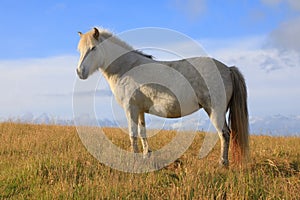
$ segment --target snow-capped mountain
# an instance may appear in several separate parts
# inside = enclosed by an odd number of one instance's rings
[[[250,129],[250,133],[254,134],[273,135],[286,135],[300,136],[300,116],[286,116],[278,114],[278,115],[269,116],[263,117],[255,117],[251,116],[249,119]],[[112,127],[125,126],[127,125],[126,121],[121,123],[112,119],[107,119],[107,118],[95,120],[87,115],[80,116],[75,119],[66,119],[55,116],[53,116],[43,113],[35,117],[33,114],[28,112],[19,117],[14,118],[13,121],[24,123],[43,124],[71,125],[84,125],[91,126]],[[210,131],[214,129],[210,122],[208,118],[204,118],[200,119],[194,118],[186,120],[182,119],[168,119],[146,118],[146,123],[148,128],[153,129],[169,129],[188,130],[189,127],[199,127],[196,129],[203,131]],[[3,117],[0,121],[6,121]]]
[[[258,134],[282,135],[296,135],[300,136],[300,116],[284,116],[279,114],[277,115],[270,116],[264,117],[250,117],[249,124],[250,122],[250,128],[251,132]]]

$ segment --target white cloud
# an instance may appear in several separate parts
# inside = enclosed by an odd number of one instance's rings
[[[62,94],[72,94],[74,80],[75,78],[75,71],[77,62],[77,58],[73,56],[62,56],[60,57],[32,59],[0,61],[0,68],[1,72],[0,77],[0,90],[1,94],[0,103],[1,105],[0,116],[7,116],[5,117],[20,115],[28,111],[39,114],[45,112],[63,115],[67,113],[72,113],[72,101],[71,96],[62,96]]]
[[[173,6],[180,12],[181,12],[189,18],[189,19],[194,20],[199,17],[202,13],[206,11],[206,0],[174,0],[176,1],[172,1]]]
[[[279,25],[280,26],[271,32],[268,45],[277,47],[283,49],[287,49],[294,50],[300,52],[300,40],[298,39],[300,34],[300,17],[299,17],[286,21]]]
[[[277,28],[270,32],[268,41],[268,45],[273,47],[282,49],[283,50],[294,50],[300,52],[300,41],[298,40],[300,33],[300,18],[299,14],[300,8],[300,1],[298,0],[261,0],[261,2],[269,6],[273,7],[277,7],[287,5],[289,9],[285,15],[283,21],[279,24]]]
[[[267,5],[275,7],[276,6],[277,6],[282,3],[287,3],[288,6],[293,10],[295,10],[300,11],[300,1],[298,0],[261,0],[262,2],[263,3]]]
[[[247,47],[248,41],[249,40],[255,41],[251,38],[243,40],[236,40],[233,44],[222,49],[216,49],[211,53],[221,61],[229,65],[235,65],[241,70],[245,77],[248,86],[249,96],[249,106],[252,115],[270,115],[279,113],[288,115],[291,114],[300,114],[300,109],[298,105],[300,100],[300,80],[297,75],[300,74],[300,66],[297,65],[300,63],[300,55],[294,51],[282,51],[275,48],[254,48],[250,49],[246,48],[242,48],[243,44]],[[258,43],[257,46],[261,46]],[[237,45],[240,48],[236,48]]]
[[[300,10],[300,1],[298,0],[287,0],[291,8],[298,11]]]
[[[283,1],[281,0],[260,0],[265,4],[271,6],[275,6],[279,4],[279,3]]]

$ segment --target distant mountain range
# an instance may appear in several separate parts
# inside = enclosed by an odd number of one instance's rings
[[[249,121],[250,125],[250,132],[256,134],[260,135],[261,134],[265,135],[300,136],[300,116],[284,116],[279,114],[271,116],[263,117],[250,117]],[[127,126],[126,122],[118,123],[113,120],[109,119],[99,119],[93,122],[89,116],[82,116],[78,118],[74,119],[64,119],[60,117],[48,115],[49,114],[44,113],[38,116],[35,116],[31,113],[26,113],[20,117],[18,117],[9,120],[22,123],[45,124],[70,125],[80,124],[81,125],[90,125],[106,127],[110,127]],[[147,123],[149,128],[155,129],[159,128],[168,129],[176,129],[181,126],[181,119],[173,120],[165,120],[161,126],[162,122],[157,122],[153,120]],[[208,127],[211,127],[209,119],[204,119],[198,120],[198,119],[186,121],[182,122],[187,124],[183,127],[194,127],[188,125],[190,124],[195,126],[195,123],[198,123],[199,130],[208,130]],[[2,118],[1,121],[7,121]]]
[[[269,116],[265,117],[250,117],[250,120],[249,120],[251,132],[259,134],[280,135],[291,135],[300,136],[300,116],[286,116],[278,114],[278,115]]]

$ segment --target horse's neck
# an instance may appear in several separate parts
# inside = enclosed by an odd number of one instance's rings
[[[107,65],[101,70],[104,76],[112,87],[129,71],[135,67],[151,62],[156,62],[152,60],[133,51],[128,51],[114,60],[113,61],[109,61]]]

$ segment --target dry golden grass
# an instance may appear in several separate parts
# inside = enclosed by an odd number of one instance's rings
[[[0,199],[141,199],[300,199],[300,137],[284,137],[250,136],[251,158],[249,165],[243,169],[232,166],[227,170],[218,168],[219,143],[206,159],[198,160],[198,154],[204,137],[204,133],[198,133],[193,143],[186,153],[174,163],[158,171],[141,174],[124,173],[110,168],[100,163],[87,152],[77,135],[75,127],[2,123],[0,127]],[[129,149],[129,138],[119,129],[105,128],[107,135],[115,143],[125,149]],[[163,131],[149,140],[151,147],[158,148],[167,143],[175,133],[171,131]]]

